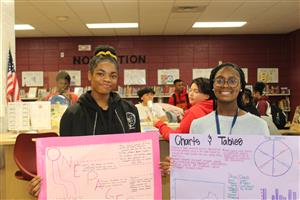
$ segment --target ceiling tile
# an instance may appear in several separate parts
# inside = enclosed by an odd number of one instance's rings
[[[267,34],[287,33],[296,30],[300,28],[300,9],[299,0],[269,0],[265,1],[251,0],[149,0],[94,0],[90,1],[74,0],[56,0],[52,1],[44,0],[15,0],[16,19],[16,23],[27,23],[32,25],[37,29],[32,31],[16,31],[16,37],[42,37],[65,36],[89,36],[144,35],[182,35],[189,34],[193,35],[226,34],[252,34],[269,33]],[[195,21],[239,21],[244,20],[248,22],[244,27],[233,29],[196,29],[190,28]],[[139,22],[139,29],[87,29],[85,23],[106,23],[109,22]],[[204,11],[196,13],[184,13],[172,12],[175,6],[206,6]],[[56,16],[67,16],[70,18],[66,21],[59,21]]]

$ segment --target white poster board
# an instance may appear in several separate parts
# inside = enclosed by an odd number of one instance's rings
[[[43,86],[44,84],[44,75],[43,71],[23,71],[22,74],[22,87],[27,86],[25,87],[39,86]]]
[[[36,130],[50,130],[51,128],[51,108],[50,101],[37,101],[33,102],[29,102],[30,104],[30,113],[31,129]]]
[[[158,69],[158,85],[174,84],[173,83],[173,81],[177,79],[179,79],[179,69]]]
[[[145,85],[146,83],[146,70],[144,69],[125,69],[124,72],[124,85]]]
[[[201,77],[204,78],[208,78],[209,80],[211,71],[213,68],[199,68],[197,69],[193,69],[193,79]]]
[[[266,83],[278,83],[279,81],[279,73],[278,68],[258,68],[257,71],[257,81],[260,81]]]
[[[171,199],[276,199],[298,199],[300,188],[300,162],[299,158],[300,150],[300,138],[289,136],[268,137],[262,136],[242,136],[234,135],[226,136],[208,135],[186,134],[176,135],[171,133],[170,138],[170,151],[173,164],[171,171]]]
[[[48,101],[36,101],[34,102],[9,102],[8,105],[8,130],[20,131],[25,130],[50,130],[51,128],[51,111],[50,102]]]
[[[81,86],[81,71],[79,70],[62,70],[66,72],[70,75],[71,79],[71,81],[70,85],[73,86]]]
[[[14,131],[25,130],[30,130],[30,107],[28,103],[29,102],[8,102],[7,110],[8,122],[8,130]]]

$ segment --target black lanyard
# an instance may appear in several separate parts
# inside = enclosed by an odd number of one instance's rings
[[[217,130],[217,134],[220,135],[221,135],[220,124],[218,114],[216,109],[215,114],[216,126]],[[230,136],[232,132],[232,129],[234,126],[236,122],[239,110],[238,108],[233,118],[229,134]]]

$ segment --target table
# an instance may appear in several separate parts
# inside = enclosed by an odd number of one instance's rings
[[[282,135],[289,135],[300,136],[300,131],[293,130],[289,129],[279,129],[279,133]]]
[[[141,127],[141,132],[158,132],[159,130],[155,127],[154,127],[152,122],[142,122],[140,123]],[[170,128],[175,129],[179,127],[179,123],[166,123]]]

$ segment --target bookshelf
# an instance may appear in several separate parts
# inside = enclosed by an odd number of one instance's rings
[[[138,98],[137,91],[145,87],[150,87],[155,91],[155,95],[154,98],[158,98],[158,102],[167,102],[169,97],[174,93],[174,89],[175,89],[173,85],[169,86],[170,85],[162,85],[150,86],[132,85],[128,86],[128,85],[126,86],[118,86],[118,92],[121,97],[129,100],[136,103],[138,100]]]
[[[291,95],[290,89],[288,87],[271,84],[267,84],[266,86],[265,93],[266,91],[265,95],[268,96],[271,103],[276,103],[280,109],[281,108],[283,110],[288,118],[291,111],[290,102],[290,98],[289,98]]]
[[[274,97],[278,96],[280,97],[281,96],[290,96],[290,94],[280,93],[278,94],[267,94],[265,95],[271,97],[276,96]]]

